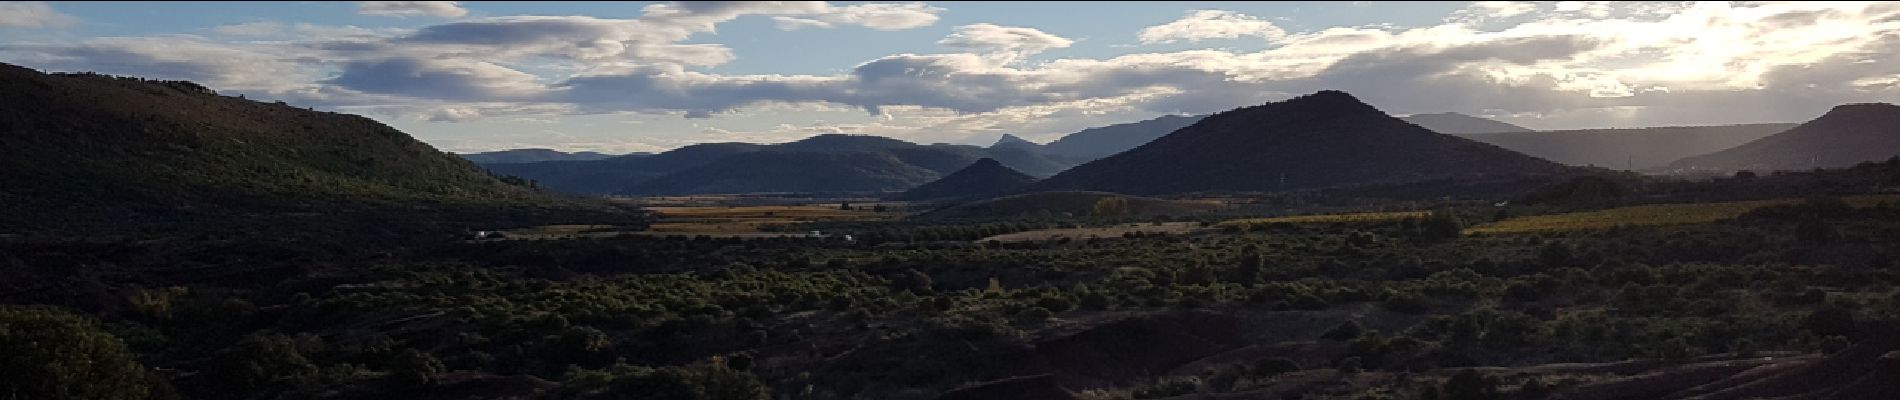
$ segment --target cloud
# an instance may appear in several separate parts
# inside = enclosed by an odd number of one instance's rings
[[[59,12],[44,2],[32,1],[15,2],[11,1],[0,1],[0,29],[11,28],[55,28],[69,26],[79,22],[78,18]]]
[[[980,51],[996,55],[998,62],[1005,64],[1051,49],[1066,48],[1073,44],[1072,40],[1031,28],[1021,27],[1008,27],[984,23],[956,27],[952,34],[938,42],[938,44],[960,49]]]
[[[906,4],[863,4],[840,7],[829,6],[808,16],[795,17],[791,16],[773,16],[775,26],[782,30],[795,30],[805,28],[831,28],[838,25],[854,25],[879,30],[898,30],[918,28],[934,24],[940,18],[934,15],[944,9],[918,3]]]
[[[842,7],[832,7],[820,14],[814,19],[833,24],[856,25],[878,30],[897,30],[918,28],[934,24],[939,18],[935,14],[944,10],[942,8],[932,7],[922,3],[907,3],[903,4],[861,4]]]
[[[393,17],[431,16],[442,18],[458,18],[468,14],[468,10],[464,9],[455,1],[364,1],[358,3],[358,13],[362,15]]]
[[[347,64],[339,76],[321,82],[361,92],[408,96],[428,99],[501,101],[530,99],[543,92],[543,86],[536,82],[536,76],[490,63],[466,60],[394,58],[390,59],[360,61]]]
[[[1138,38],[1143,44],[1168,43],[1184,40],[1191,42],[1212,39],[1235,39],[1249,36],[1275,40],[1287,35],[1284,30],[1267,21],[1243,14],[1224,10],[1197,10],[1189,12],[1184,18],[1165,24],[1144,28],[1138,34]]]
[[[274,36],[284,33],[285,27],[282,23],[269,21],[260,21],[237,24],[217,26],[212,29],[217,34],[233,36]]]
[[[1504,1],[1478,1],[1471,4],[1451,16],[1449,21],[1482,22],[1515,17],[1530,14],[1538,10],[1539,5],[1528,2]],[[1578,4],[1579,2],[1563,2],[1559,8],[1581,10],[1587,7]]]
[[[804,18],[781,16],[774,16],[773,19],[777,28],[783,30],[796,30],[806,28],[830,28],[834,26],[830,23],[818,20]]]
[[[226,42],[191,35],[94,39],[71,43],[0,43],[0,57],[37,68],[102,72],[199,81],[217,89],[262,94],[304,104],[417,120],[458,121],[497,117],[552,118],[560,115],[629,113],[723,120],[790,108],[816,113],[850,110],[861,123],[810,123],[750,132],[732,134],[782,137],[844,131],[946,140],[1008,132],[1039,139],[1088,126],[1142,119],[1165,113],[1217,112],[1325,89],[1344,89],[1394,114],[1451,111],[1511,116],[1512,121],[1550,128],[1802,120],[1841,102],[1900,101],[1900,7],[1875,3],[1643,3],[1599,2],[1481,5],[1459,11],[1448,22],[1415,27],[1341,26],[1289,32],[1249,15],[1206,9],[1136,33],[1146,44],[1257,37],[1269,42],[1263,50],[1198,49],[1020,62],[1026,57],[1073,45],[1073,40],[1031,28],[979,23],[958,26],[938,42],[946,52],[893,54],[841,65],[842,72],[803,75],[718,73],[716,68],[744,55],[722,45],[694,40],[737,18],[768,17],[782,29],[915,27],[934,23],[938,9],[917,3],[838,5],[818,2],[653,3],[638,17],[504,16],[430,24],[407,30],[279,25],[279,41]],[[227,35],[270,30],[238,25],[213,31]]]
[[[178,35],[147,37],[111,37],[95,38],[72,44],[0,44],[0,54],[9,55],[9,60],[38,66],[48,70],[89,71],[113,74],[134,75],[151,78],[191,80],[219,89],[256,90],[280,90],[305,85],[315,77],[310,71],[263,49],[213,42],[195,36]]]
[[[480,111],[471,108],[459,107],[446,107],[433,110],[427,114],[426,119],[431,122],[465,122],[477,120],[482,117]]]

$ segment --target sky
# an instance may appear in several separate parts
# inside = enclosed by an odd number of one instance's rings
[[[372,117],[445,150],[463,152],[526,148],[611,152],[659,151],[702,142],[784,142],[827,133],[882,135],[920,143],[988,143],[1007,133],[1044,143],[1081,129],[1175,114],[1204,114],[1275,101],[1326,89],[1343,90],[1393,115],[1458,111],[1538,129],[1564,129],[1805,121],[1840,103],[1900,101],[1900,3],[1846,2],[444,2],[0,2],[0,62],[59,72],[84,71],[199,82],[222,93]]]

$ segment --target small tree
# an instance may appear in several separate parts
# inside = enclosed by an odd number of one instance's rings
[[[1129,213],[1127,201],[1125,198],[1117,196],[1110,196],[1098,200],[1094,205],[1092,210],[1094,216],[1123,216]]]
[[[1472,369],[1466,369],[1455,374],[1442,385],[1441,390],[1442,394],[1441,398],[1445,400],[1489,400],[1498,398],[1495,381]]]
[[[410,388],[420,387],[436,383],[436,376],[447,371],[445,365],[432,355],[413,349],[408,349],[397,355],[391,366],[390,376],[397,385]]]
[[[1462,236],[1463,223],[1450,208],[1440,208],[1430,212],[1429,216],[1418,222],[1419,236],[1432,239],[1454,239]]]

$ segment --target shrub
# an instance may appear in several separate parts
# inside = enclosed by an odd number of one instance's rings
[[[1168,379],[1135,388],[1132,392],[1132,396],[1136,399],[1147,399],[1173,397],[1201,392],[1202,383],[1200,379],[1195,377],[1178,379]]]
[[[151,375],[133,359],[123,342],[100,329],[93,321],[51,308],[0,306],[0,392],[19,399],[78,400],[137,400],[171,398],[169,385]]]
[[[1357,338],[1366,331],[1357,321],[1348,321],[1329,330],[1321,335],[1322,339],[1345,341],[1351,340]]]

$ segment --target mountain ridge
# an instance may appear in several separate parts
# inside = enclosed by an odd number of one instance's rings
[[[1014,192],[1035,181],[1034,177],[1009,168],[993,158],[984,158],[941,178],[910,189],[890,198],[897,200],[963,199],[990,197]]]
[[[1031,190],[1093,190],[1144,195],[1201,192],[1274,191],[1471,174],[1531,174],[1567,172],[1568,167],[1487,144],[1440,133],[1394,118],[1344,92],[1327,90],[1282,101],[1234,109],[1213,115],[1134,149],[1078,166],[1037,183]]]
[[[1691,156],[1669,163],[1664,169],[1731,170],[1787,170],[1848,167],[1863,162],[1883,161],[1900,154],[1900,106],[1887,103],[1852,103],[1835,106],[1821,116],[1783,131],[1726,149],[1700,155]]]

